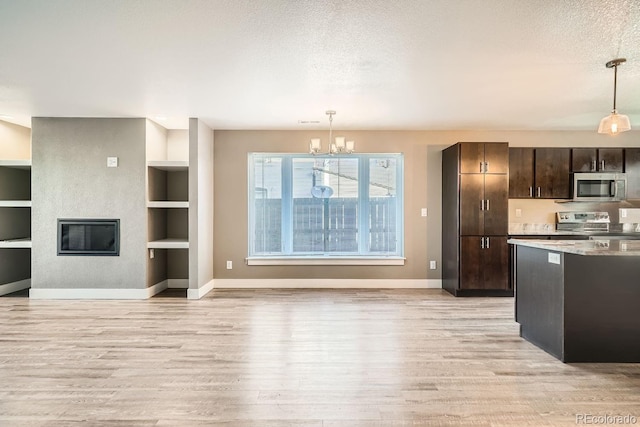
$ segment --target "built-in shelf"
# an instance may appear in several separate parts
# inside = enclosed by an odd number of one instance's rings
[[[31,235],[31,175],[32,163],[31,159],[0,159],[0,251],[0,296],[24,289],[30,288],[31,264],[31,250],[32,246]],[[23,141],[26,145],[29,141]]]
[[[147,201],[147,208],[189,208],[189,202],[187,201]]]
[[[0,167],[8,167],[18,169],[30,170],[32,164],[31,160],[1,160],[0,158]]]
[[[164,160],[162,161],[148,161],[148,166],[157,169],[167,171],[187,171],[189,167],[189,161],[182,161]]]
[[[32,243],[30,238],[22,238],[22,239],[0,240],[0,248],[30,248],[32,247]]]
[[[29,200],[0,200],[0,207],[20,208],[31,207],[33,203]]]
[[[146,244],[149,249],[189,249],[189,243],[187,239],[168,238],[159,240],[151,241]]]

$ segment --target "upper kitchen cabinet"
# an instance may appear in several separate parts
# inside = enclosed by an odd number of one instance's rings
[[[572,151],[571,172],[623,172],[624,164],[623,148],[574,148]]]
[[[509,170],[508,157],[508,152],[509,148],[507,143],[482,143],[466,142],[460,144],[460,173],[464,174],[469,173],[507,174]]]
[[[569,199],[571,194],[570,181],[570,157],[571,152],[569,148],[509,148],[509,198],[516,198]]]
[[[534,148],[509,148],[509,198],[532,198],[534,195],[533,189],[535,184],[534,167]]]
[[[571,198],[570,173],[570,164],[571,152],[569,148],[536,148],[535,153],[535,196],[539,198],[566,199]]]
[[[627,148],[624,155],[625,161],[625,167],[627,182],[627,199],[640,199],[640,148]]]

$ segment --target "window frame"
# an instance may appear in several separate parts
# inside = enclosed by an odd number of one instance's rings
[[[248,192],[248,255],[246,259],[248,265],[404,265],[404,157],[403,153],[361,153],[330,155],[314,155],[303,153],[250,152],[247,159],[248,180],[247,184]],[[293,194],[293,158],[321,159],[350,158],[358,158],[358,224],[368,224],[370,217],[369,183],[371,159],[396,158],[395,196],[396,200],[396,215],[395,220],[397,249],[394,253],[374,252],[362,252],[363,247],[368,250],[370,233],[358,233],[358,253],[341,252],[295,253],[292,248],[293,240],[292,220]],[[255,221],[256,215],[255,194],[255,158],[268,157],[281,158],[281,191],[282,203],[281,226],[281,252],[255,254]]]

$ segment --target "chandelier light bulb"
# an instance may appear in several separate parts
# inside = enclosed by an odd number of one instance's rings
[[[334,155],[337,154],[352,154],[355,150],[355,143],[353,140],[347,141],[345,137],[338,137],[332,138],[332,126],[333,116],[337,113],[331,109],[325,112],[329,117],[329,152],[324,154]],[[321,151],[321,138],[311,138],[309,145],[309,153],[313,155],[323,154]]]

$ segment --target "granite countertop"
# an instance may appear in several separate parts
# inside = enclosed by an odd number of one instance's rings
[[[610,240],[604,238],[596,240],[540,240],[518,239],[509,239],[507,243],[518,245],[548,250],[558,252],[590,256],[640,256],[640,240]]]
[[[508,236],[605,236],[609,235],[616,236],[632,236],[636,238],[640,237],[640,224],[611,224],[608,231],[580,231],[556,230],[556,224],[546,223],[509,223]]]
[[[563,230],[556,230],[556,225],[551,223],[509,223],[508,235],[531,236],[542,236],[565,235],[583,235],[583,232],[579,232]]]

